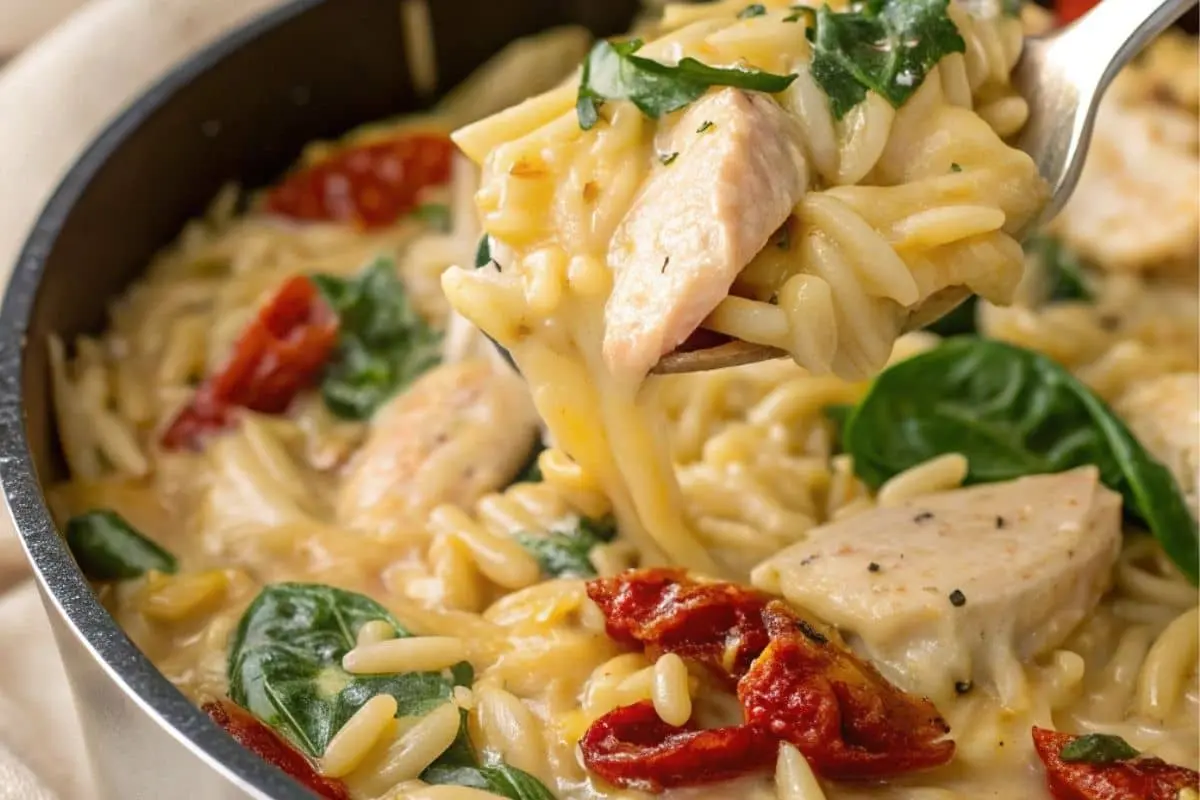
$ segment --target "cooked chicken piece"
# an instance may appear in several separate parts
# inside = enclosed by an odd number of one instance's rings
[[[901,687],[942,701],[972,686],[994,685],[1006,706],[1020,707],[1027,699],[1019,663],[1056,647],[1092,610],[1108,585],[1120,546],[1121,497],[1100,484],[1097,470],[1090,466],[1063,473],[976,486],[923,497],[896,507],[880,508],[810,531],[808,538],[760,564],[751,575],[756,586],[779,594],[843,630],[852,644]]]
[[[1200,236],[1200,159],[1197,154],[1197,122],[1193,114],[1157,105],[1124,105],[1114,99],[1101,105],[1093,140],[1077,190],[1052,227],[1075,251],[1104,268],[1117,271],[1172,270],[1195,274]]]
[[[1179,483],[1194,516],[1199,514],[1200,476],[1200,373],[1190,372],[1166,375],[1141,383],[1128,390],[1115,404],[1115,409],[1124,419],[1140,442],[1169,469]]]
[[[808,173],[796,121],[767,96],[730,88],[714,92],[696,103],[676,123],[662,149],[664,158],[613,235],[607,261],[615,273],[615,284],[605,311],[604,357],[612,372],[641,378],[664,355],[682,343],[727,294],[735,278],[787,218],[807,189]]]
[[[510,371],[499,371],[481,359],[439,366],[375,413],[367,441],[350,465],[337,500],[337,520],[351,526],[374,531],[392,529],[399,525],[422,525],[430,510],[446,502],[468,507],[483,495],[500,488],[512,479],[529,456],[537,430],[537,415],[523,381]]]

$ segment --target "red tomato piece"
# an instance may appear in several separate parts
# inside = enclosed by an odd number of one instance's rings
[[[347,148],[311,166],[304,167],[289,175],[267,194],[266,207],[270,212],[296,220],[348,222],[366,228],[385,226],[416,208],[418,193],[426,187],[449,182],[454,145],[448,137],[440,133],[408,132],[387,140]]]
[[[764,593],[729,583],[694,581],[679,569],[645,569],[588,582],[588,595],[603,611],[609,636],[625,644],[643,648],[651,658],[668,651],[703,663],[737,689],[747,724],[714,732],[672,728],[655,716],[652,704],[619,709],[595,721],[584,736],[585,761],[597,774],[618,785],[652,790],[725,779],[773,764],[779,739],[793,743],[821,775],[841,779],[877,779],[941,765],[953,758],[955,743],[945,738],[950,729],[929,700],[909,695],[889,683],[872,667],[856,657],[827,625],[804,618]],[[766,741],[771,742],[760,755],[746,754],[742,748]]]
[[[1189,788],[1200,791],[1200,774],[1188,768],[1169,764],[1161,759],[1143,756],[1132,759],[1104,763],[1064,762],[1060,755],[1063,747],[1079,737],[1034,726],[1032,735],[1036,750],[1046,769],[1048,787],[1056,800],[1177,800],[1182,789]]]
[[[205,704],[202,709],[241,745],[265,761],[276,767],[319,796],[328,800],[350,800],[350,793],[341,781],[324,777],[317,772],[307,758],[266,725],[247,711],[231,701],[224,700]]]
[[[205,433],[227,427],[232,421],[234,408],[241,407],[272,414],[285,412],[295,395],[312,383],[332,353],[337,341],[338,319],[320,296],[315,284],[306,277],[298,276],[288,280],[241,335],[229,360],[222,369],[199,386],[191,402],[179,412],[162,437],[162,445],[168,449],[195,448]]]
[[[653,658],[664,652],[672,652],[704,663],[732,685],[747,669],[769,643],[762,613],[769,599],[766,595],[729,583],[699,583],[692,580],[681,569],[643,569],[608,578],[589,581],[587,589],[589,596],[604,611],[607,633],[618,642],[643,647]]]
[[[761,727],[798,748],[818,774],[834,779],[877,779],[947,764],[954,754],[955,744],[945,738],[950,729],[930,700],[909,695],[891,684],[841,643],[835,632],[820,623],[803,618],[781,602],[772,601],[764,613],[771,643],[738,684],[738,694],[749,725]]]
[[[1065,25],[1077,19],[1085,14],[1098,4],[1099,0],[1058,0],[1055,4],[1055,9],[1057,20],[1060,25]]]
[[[749,772],[766,769],[774,764],[778,748],[778,740],[764,730],[745,725],[703,730],[690,726],[674,727],[660,720],[651,701],[643,702],[615,709],[596,720],[581,739],[580,746],[586,766],[606,781],[620,787],[658,793],[668,788],[701,784],[727,780]]]

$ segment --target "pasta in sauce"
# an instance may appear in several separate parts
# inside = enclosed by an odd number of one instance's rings
[[[427,118],[379,124],[313,150],[242,216],[232,187],[114,305],[103,335],[49,343],[58,423],[71,480],[50,490],[52,510],[105,605],[162,672],[245,745],[325,797],[376,798],[738,798],[773,800],[1056,798],[1083,779],[1124,780],[1130,763],[1154,774],[1128,793],[1196,789],[1200,704],[1194,551],[1199,423],[1195,238],[1150,229],[1200,227],[1195,207],[1119,238],[1093,198],[1074,202],[1038,246],[1017,242],[1045,195],[1032,161],[1006,143],[1028,112],[1008,83],[1026,24],[996,3],[928,3],[927,31],[956,34],[909,88],[881,82],[841,109],[819,61],[828,41],[802,33],[860,12],[842,6],[812,17],[781,2],[666,5],[640,29],[648,44],[624,51],[565,28],[513,46]],[[1184,192],[1197,179],[1196,94],[1172,59],[1197,52],[1194,39],[1170,35],[1120,78],[1103,110],[1114,130],[1083,180],[1103,188],[1139,158],[1175,167],[1139,175],[1130,193]],[[705,373],[646,377],[653,361],[693,336],[776,345],[794,358]],[[907,435],[912,426],[963,424],[915,394],[925,381],[1038,467],[1012,467],[966,436]],[[603,58],[622,59],[624,73],[698,61],[678,107],[602,76]],[[984,340],[950,339],[950,321],[910,333],[941,297],[978,294],[965,325]],[[785,715],[772,704],[818,697],[841,721],[814,740],[806,706]],[[1107,763],[1069,761],[1053,730],[1083,736],[1070,746],[1118,748]],[[1178,135],[1134,148],[1116,132],[1182,120]],[[589,68],[527,100],[529,64],[560,77],[582,60]],[[662,264],[658,260],[664,207],[680,214]],[[763,201],[752,208],[707,201],[749,188]],[[991,403],[988,374],[1025,387]],[[1100,229],[1115,242],[1111,263],[1090,238]],[[509,368],[483,334],[507,348],[521,374]],[[769,75],[779,92],[739,87]],[[690,309],[656,306],[662,291]],[[717,237],[690,251],[696,229]],[[1076,459],[1070,435],[1090,443]]]

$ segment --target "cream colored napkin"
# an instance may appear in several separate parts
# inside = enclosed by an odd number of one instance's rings
[[[282,0],[90,0],[89,4],[11,63],[0,75],[0,247],[0,280],[4,281],[34,218],[75,156],[111,117],[173,64],[233,26],[279,4]],[[46,618],[20,548],[5,514],[0,515],[0,800],[95,800],[96,793],[85,756],[76,713]],[[0,0],[0,57],[6,54],[84,0]]]

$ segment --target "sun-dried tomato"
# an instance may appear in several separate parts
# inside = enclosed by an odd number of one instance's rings
[[[1200,791],[1200,774],[1188,768],[1172,765],[1158,758],[1140,756],[1136,758],[1105,763],[1064,762],[1060,754],[1065,746],[1079,737],[1034,726],[1032,735],[1036,750],[1046,769],[1048,787],[1056,800],[1177,800],[1181,790],[1188,788]]]
[[[588,582],[588,595],[603,611],[609,636],[625,644],[642,647],[651,658],[668,651],[703,663],[738,690],[747,724],[714,732],[674,728],[658,720],[650,704],[617,709],[593,723],[583,738],[585,762],[597,773],[619,786],[652,790],[725,779],[774,763],[780,740],[794,744],[821,775],[841,779],[874,779],[941,765],[952,759],[955,744],[944,737],[950,730],[931,702],[893,687],[870,665],[856,657],[826,625],[798,614],[771,596],[729,583],[697,582],[678,569],[647,569]],[[757,742],[762,752],[746,753],[747,742]]]
[[[608,634],[619,642],[643,647],[652,658],[663,652],[672,652],[708,665],[731,685],[749,669],[750,665],[769,643],[762,615],[769,597],[731,583],[697,583],[679,569],[644,569],[614,577],[589,581],[588,595],[604,612]]]
[[[596,720],[585,733],[580,746],[586,766],[608,782],[621,787],[659,793],[668,788],[716,782],[731,779],[748,772],[765,769],[775,763],[778,740],[765,730],[744,725],[702,730],[692,726],[674,727],[661,720],[650,701],[643,702],[615,709]]]
[[[945,764],[952,758],[956,746],[945,738],[950,729],[931,702],[908,694],[892,685],[873,668],[842,645],[835,632],[816,621],[806,619],[777,600],[767,607],[764,616],[771,643],[738,684],[738,694],[749,724],[770,730],[774,735],[796,746],[819,774],[832,779],[866,779],[892,776]]]
[[[350,793],[341,781],[320,776],[305,756],[290,745],[270,728],[243,708],[228,700],[206,703],[203,708],[213,721],[229,733],[240,745],[279,769],[319,796],[328,800],[350,800]]]
[[[240,407],[264,413],[283,413],[298,393],[313,382],[332,353],[337,340],[338,320],[309,278],[299,276],[288,279],[241,335],[228,362],[198,388],[191,402],[179,412],[163,435],[162,444],[166,449],[195,448],[206,433],[227,427],[233,420],[233,409]]]
[[[441,133],[407,132],[387,140],[350,147],[289,175],[267,195],[266,207],[269,212],[297,220],[349,222],[365,228],[385,226],[416,208],[420,191],[428,186],[444,184],[449,180],[454,147],[450,139]]]
[[[1087,13],[1098,4],[1099,0],[1055,0],[1055,15],[1060,25],[1065,25],[1079,18]]]

